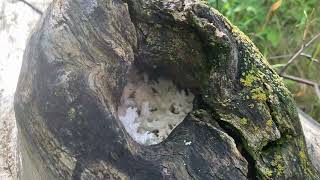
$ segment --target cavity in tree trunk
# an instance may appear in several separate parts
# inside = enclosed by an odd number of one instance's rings
[[[306,152],[305,141],[292,97],[276,73],[270,67],[265,59],[249,39],[217,11],[196,0],[66,0],[53,2],[31,37],[25,52],[22,68],[15,98],[15,108],[21,145],[22,165],[20,177],[24,179],[218,179],[271,179],[275,178],[296,179],[307,179],[318,178]]]

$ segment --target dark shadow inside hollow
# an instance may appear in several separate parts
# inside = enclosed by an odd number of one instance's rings
[[[190,89],[194,92],[198,92],[202,86],[206,84],[209,78],[210,71],[212,68],[208,59],[208,53],[206,47],[206,45],[199,36],[197,31],[187,24],[182,25],[180,24],[171,24],[167,22],[161,22],[154,24],[146,23],[142,22],[136,22],[137,35],[138,39],[138,47],[135,52],[135,65],[138,69],[147,73],[150,75],[151,79],[156,79],[160,77],[171,79],[177,86]]]

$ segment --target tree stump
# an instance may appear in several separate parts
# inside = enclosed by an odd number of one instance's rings
[[[319,178],[314,169],[307,154],[304,138],[296,109],[291,96],[279,77],[252,42],[248,38],[217,11],[196,0],[57,0],[51,5],[31,36],[26,49],[15,98],[15,110],[19,133],[21,160],[20,178],[25,179],[255,179],[312,179]]]

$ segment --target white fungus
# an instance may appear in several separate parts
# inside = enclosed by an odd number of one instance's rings
[[[126,130],[132,137],[136,141],[141,144],[150,145],[159,143],[167,137],[176,126],[180,124],[193,107],[192,103],[193,103],[194,96],[189,90],[178,90],[171,80],[160,79],[154,80],[149,80],[147,74],[140,74],[133,70],[128,77],[128,81],[123,91],[120,105],[118,108],[118,115]]]
[[[188,146],[192,144],[192,143],[193,142],[189,141],[184,140],[185,145]]]

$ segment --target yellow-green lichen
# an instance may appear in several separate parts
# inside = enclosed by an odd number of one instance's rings
[[[62,96],[63,94],[63,89],[61,88],[55,88],[53,92],[53,95],[56,96]]]
[[[277,175],[280,176],[282,175],[285,169],[285,167],[281,164],[277,164],[276,169],[277,167]]]
[[[255,75],[249,74],[245,76],[245,77],[240,79],[240,81],[244,86],[251,87],[253,82],[258,78],[254,76]]]
[[[274,172],[272,171],[273,170],[267,167],[260,167],[259,169],[260,173],[258,174],[262,173],[260,174],[264,176],[264,177],[268,177],[266,178],[262,178],[265,179],[270,179],[274,174]]]
[[[282,157],[281,155],[275,155],[275,158],[271,161],[271,165],[275,168],[276,172],[277,177],[278,176],[281,176],[283,173],[285,169],[285,168]]]
[[[242,125],[246,125],[248,121],[246,118],[241,118],[240,121],[241,126]]]
[[[300,159],[306,159],[306,154],[302,151],[300,151],[299,154]]]
[[[54,95],[57,96],[59,96],[59,93],[56,91],[54,91]]]
[[[152,37],[148,36],[146,39],[146,41],[148,44],[152,44],[154,40],[153,41]]]
[[[270,127],[272,127],[273,123],[274,122],[270,119],[266,121],[266,125]]]
[[[300,161],[303,167],[304,172],[305,174],[309,174],[313,176],[314,172],[313,174],[312,168],[311,170],[312,164],[311,166],[305,152],[303,150],[301,151],[300,151],[298,155],[299,155]]]
[[[72,107],[68,110],[68,117],[70,120],[74,120],[76,117],[76,109]]]
[[[256,88],[252,90],[251,91],[252,95],[252,99],[260,101],[266,101],[267,99],[267,95],[266,95],[261,87],[257,88]]]
[[[265,168],[264,174],[268,177],[272,177],[273,173],[273,171],[268,168],[266,170]]]
[[[281,162],[282,157],[279,155],[275,155],[275,158],[271,161],[271,165],[274,166],[276,166],[277,165],[280,160]]]
[[[223,107],[226,107],[230,105],[231,101],[231,99],[225,99],[221,101],[219,101]]]
[[[286,137],[286,138],[290,140],[291,139],[293,138],[292,135],[287,134]]]
[[[208,5],[208,1],[206,0],[201,0],[201,2],[207,5]]]

